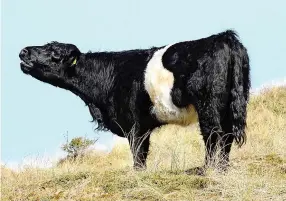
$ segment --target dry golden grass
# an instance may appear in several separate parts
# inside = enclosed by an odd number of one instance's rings
[[[109,155],[91,153],[75,162],[71,163],[66,162],[59,166],[47,169],[27,168],[20,172],[14,172],[2,166],[1,175],[2,200],[87,200],[182,200],[286,200],[286,87],[269,89],[259,96],[252,96],[249,105],[247,136],[248,136],[247,144],[239,149],[234,145],[231,154],[231,166],[228,172],[223,174],[219,173],[214,170],[208,170],[206,176],[187,175],[183,173],[186,169],[202,165],[204,156],[204,147],[197,127],[182,127],[171,125],[156,130],[151,137],[152,142],[149,156],[147,172],[133,172],[132,167],[132,159],[128,145],[118,144]]]

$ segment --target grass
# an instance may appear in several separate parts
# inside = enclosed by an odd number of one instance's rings
[[[124,144],[117,144],[110,154],[91,153],[73,163],[67,162],[49,169],[43,169],[28,167],[18,173],[5,167],[1,166],[1,182],[2,200],[37,200],[41,201],[56,200],[80,200],[84,201],[93,200],[99,201],[104,200],[158,200],[238,200],[286,200],[286,87],[277,87],[265,91],[259,95],[251,97],[248,111],[247,144],[240,148],[234,145],[231,154],[231,166],[228,172],[222,174],[210,168],[205,176],[189,175],[184,174],[184,170],[202,165],[204,156],[204,146],[197,126],[189,127],[181,127],[173,125],[166,126],[156,130],[152,135],[150,152],[148,160],[148,170],[140,172],[132,171],[132,157],[128,145]]]

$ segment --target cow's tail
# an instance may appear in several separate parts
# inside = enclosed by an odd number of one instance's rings
[[[236,34],[232,31],[227,31],[226,34],[227,40],[229,44],[231,51],[231,64],[230,69],[231,75],[231,79],[230,104],[229,111],[232,124],[232,130],[236,143],[240,146],[245,143],[246,139],[245,129],[246,125],[246,115],[247,113],[246,108],[249,96],[250,80],[249,76],[250,70],[249,63],[249,59],[246,48],[241,44]]]

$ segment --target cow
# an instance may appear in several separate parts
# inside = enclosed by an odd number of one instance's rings
[[[138,170],[146,169],[146,161],[149,149],[150,134],[154,129],[167,124],[190,125],[198,122],[206,148],[204,169],[212,164],[216,153],[220,153],[219,166],[225,169],[229,163],[229,154],[234,140],[240,146],[245,143],[246,138],[245,129],[246,125],[247,105],[249,96],[250,80],[249,74],[250,70],[248,52],[240,41],[235,31],[228,30],[202,39],[175,43],[170,45],[145,49],[138,49],[115,52],[91,52],[83,53],[73,44],[53,42],[40,46],[28,46],[21,50],[19,56],[22,61],[20,65],[23,72],[41,81],[70,91],[81,98],[88,107],[93,120],[97,122],[99,130],[108,130],[119,136],[128,138],[133,156],[134,168]]]

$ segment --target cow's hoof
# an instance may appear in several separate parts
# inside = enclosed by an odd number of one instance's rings
[[[137,165],[132,168],[136,171],[144,171],[148,168],[146,166],[138,165]]]
[[[190,175],[194,175],[205,176],[206,172],[206,170],[205,166],[201,166],[203,167],[197,167],[189,169],[185,171],[185,174]]]
[[[228,172],[230,165],[228,164],[224,164],[226,163],[222,164],[217,168],[218,172],[222,174],[226,174]]]

